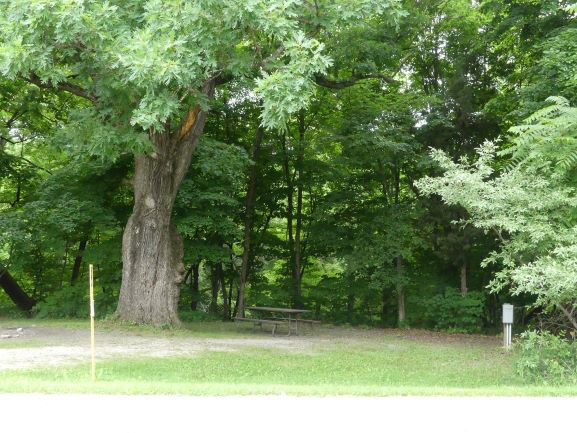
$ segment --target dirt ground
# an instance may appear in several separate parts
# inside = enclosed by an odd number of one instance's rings
[[[209,338],[192,335],[176,336],[149,335],[139,335],[132,332],[113,330],[100,331],[96,333],[97,359],[128,358],[139,356],[164,357],[169,356],[193,356],[198,353],[210,351],[236,351],[246,347],[261,348],[271,348],[293,352],[308,352],[335,344],[384,344],[394,346],[397,339],[417,341],[426,344],[461,344],[481,346],[498,346],[500,341],[497,337],[474,335],[450,334],[419,330],[377,329],[360,329],[340,327],[324,327],[300,336],[273,336],[264,332],[256,332],[249,329],[239,330],[237,338]],[[90,334],[89,330],[60,327],[45,327],[38,325],[28,325],[5,327],[0,322],[0,370],[18,369],[79,363],[87,361],[90,357]]]

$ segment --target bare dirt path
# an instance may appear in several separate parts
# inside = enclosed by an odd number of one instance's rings
[[[171,337],[137,335],[132,333],[119,331],[96,332],[97,359],[120,358],[128,358],[136,356],[164,357],[169,356],[192,356],[196,353],[210,351],[235,351],[244,347],[273,348],[295,351],[307,350],[312,343],[303,338],[276,338],[258,335],[253,337],[237,338]],[[90,334],[88,330],[36,326],[32,327],[24,327],[0,328],[0,332],[5,338],[0,341],[0,370],[11,369],[22,369],[40,366],[51,366],[86,362],[90,357]]]

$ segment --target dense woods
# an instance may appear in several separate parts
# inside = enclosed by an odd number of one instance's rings
[[[107,1],[0,1],[0,286],[0,313],[20,309],[42,316],[78,316],[87,314],[86,263],[94,263],[97,282],[97,313],[140,323],[165,324],[193,318],[218,317],[228,320],[243,313],[243,305],[304,306],[325,322],[478,331],[498,328],[502,302],[515,303],[520,322],[577,329],[577,176],[577,9],[568,0],[383,0]]]

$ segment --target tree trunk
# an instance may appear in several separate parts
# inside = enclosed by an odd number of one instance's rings
[[[244,316],[239,313],[239,305],[240,299],[239,301],[240,293],[237,289],[236,298],[236,302],[235,302],[232,316],[235,317],[242,317]]]
[[[295,306],[295,242],[293,232],[293,217],[294,211],[293,182],[290,170],[289,156],[286,144],[286,137],[282,136],[282,142],[284,154],[284,170],[287,187],[287,207],[286,211],[287,227],[288,248],[290,257],[289,258],[289,264],[291,276],[291,295],[293,306]]]
[[[387,311],[388,293],[387,289],[383,286],[381,296],[382,300],[381,317],[381,322],[383,327],[385,326],[387,315]]]
[[[468,291],[467,282],[467,266],[465,261],[463,261],[460,272],[460,287],[461,295],[464,296],[466,295]]]
[[[199,274],[200,262],[192,265],[191,270],[192,268],[191,289],[191,310],[196,312],[198,303],[199,295]]]
[[[20,286],[17,282],[8,271],[8,270],[0,266],[0,286],[10,298],[21,310],[25,311],[29,311],[36,305],[36,301],[29,296]]]
[[[352,324],[353,322],[354,308],[354,303],[355,299],[353,294],[349,294],[347,300],[347,319],[348,323]]]
[[[182,239],[171,222],[172,209],[178,189],[190,165],[193,152],[204,128],[206,114],[199,107],[192,108],[177,130],[171,133],[170,125],[166,125],[165,132],[148,131],[155,150],[149,154],[135,156],[134,195],[134,208],[124,231],[122,248],[123,268],[121,290],[116,314],[118,318],[134,323],[161,325],[179,323],[177,310],[180,284],[184,273]],[[207,96],[212,96],[215,82],[208,82],[203,91]]]
[[[135,201],[132,215],[129,219],[123,237],[123,270],[122,283],[117,311],[120,318],[136,323],[144,323],[157,325],[178,323],[177,304],[179,293],[179,284],[182,280],[183,266],[183,247],[182,240],[171,222],[171,215],[176,192],[172,162],[164,155],[149,156],[141,155],[136,157],[134,188]]]
[[[298,114],[299,130],[299,137],[298,150],[295,168],[296,172],[297,180],[296,184],[297,190],[296,217],[296,225],[295,229],[292,255],[293,259],[292,263],[293,297],[293,306],[297,308],[302,308],[302,284],[301,263],[302,249],[301,244],[302,222],[303,198],[303,175],[304,153],[304,142],[306,130],[304,112],[302,109]],[[292,200],[292,187],[290,193]]]
[[[227,318],[230,320],[233,316],[234,318],[233,311],[233,303],[232,299],[233,295],[233,288],[234,278],[231,277],[230,280],[228,296],[228,302],[229,314]],[[233,275],[233,272],[231,272],[231,275]],[[234,314],[236,314],[236,311],[234,311]]]
[[[403,266],[402,257],[398,256],[396,260],[397,280],[397,285],[398,307],[398,325],[401,326],[406,319],[405,310],[405,293],[403,285],[401,279],[403,270]]]
[[[86,248],[88,240],[83,238],[79,243],[78,250],[74,261],[71,278],[71,286],[76,284],[80,275],[80,272],[83,259],[83,254]]]
[[[299,155],[299,162],[297,165],[298,169],[297,196],[296,223],[294,245],[294,266],[293,270],[294,292],[294,305],[298,308],[302,308],[302,290],[301,257],[302,251],[301,244],[302,222],[303,195],[302,174],[302,157]]]
[[[218,296],[220,289],[220,287],[222,280],[221,276],[222,272],[222,263],[217,263],[212,265],[211,274],[211,302],[208,310],[212,313],[216,313],[218,310]]]
[[[239,285],[237,300],[236,313],[237,317],[244,317],[244,290],[248,275],[252,229],[254,221],[254,206],[256,197],[257,177],[258,173],[257,166],[257,161],[260,148],[264,134],[264,128],[258,127],[256,135],[252,155],[253,164],[250,170],[246,201],[246,211],[244,221],[244,228],[243,251]]]
[[[221,292],[222,290],[223,306],[223,319],[228,320],[229,318],[229,308],[228,299],[227,288],[226,288],[224,272],[222,272],[222,263],[221,265],[220,282]]]

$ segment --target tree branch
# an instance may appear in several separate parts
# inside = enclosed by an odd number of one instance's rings
[[[573,328],[577,330],[577,322],[571,313],[559,303],[556,303],[557,306],[563,313],[570,322],[572,324]]]
[[[51,84],[43,82],[35,73],[31,73],[28,78],[24,78],[24,80],[33,84],[41,88],[53,90],[61,90],[75,95],[88,100],[92,102],[97,102],[97,97],[93,95],[88,92],[82,87],[72,83],[64,81],[59,83],[55,86]]]
[[[21,159],[26,162],[30,165],[38,169],[46,172],[47,173],[52,175],[54,173],[50,170],[45,168],[38,165],[25,157],[21,156],[17,156],[17,158]]]
[[[353,74],[350,79],[340,80],[330,80],[324,76],[318,75],[315,76],[315,83],[320,86],[331,89],[341,89],[353,86],[362,80],[369,79],[379,79],[386,82],[390,84],[396,83],[397,81],[390,77],[379,74]]]

